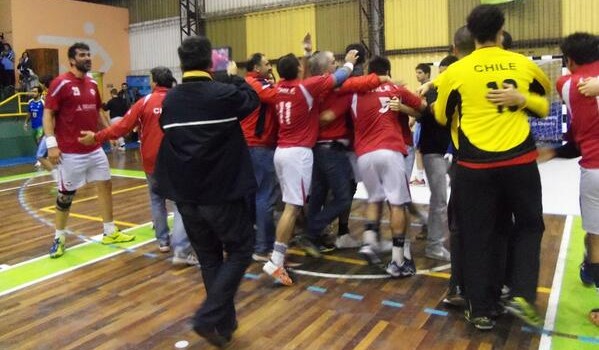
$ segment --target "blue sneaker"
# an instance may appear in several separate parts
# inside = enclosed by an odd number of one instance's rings
[[[402,277],[407,277],[412,276],[416,274],[416,268],[413,260],[408,259],[404,259],[404,261],[400,266],[396,261],[391,261],[386,268],[386,272],[395,278]]]
[[[50,259],[51,258],[57,258],[63,255],[65,250],[65,245],[64,247],[65,242],[65,238],[64,236],[60,236],[54,240],[49,252]]]
[[[593,279],[589,272],[589,264],[585,259],[580,265],[580,271],[579,276],[580,274],[580,279],[585,286],[589,287],[593,285]]]

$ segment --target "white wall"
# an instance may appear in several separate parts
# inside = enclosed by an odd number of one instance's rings
[[[180,27],[179,16],[170,18],[133,24],[129,26],[130,60],[131,70],[130,75],[148,75],[151,68],[158,66],[165,66],[171,69],[177,81],[181,82],[181,73],[177,53],[177,49],[180,44]]]

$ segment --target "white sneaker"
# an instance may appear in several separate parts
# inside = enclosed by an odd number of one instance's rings
[[[174,254],[172,260],[172,264],[175,265],[183,265],[194,266],[199,265],[199,262],[197,258],[194,253],[190,253],[186,256],[183,256],[178,254]]]
[[[373,245],[365,244],[360,248],[359,252],[369,264],[374,265],[380,264],[381,263],[381,259],[380,258],[377,254],[377,249],[372,246]]]
[[[442,247],[439,248],[434,250],[425,249],[425,255],[427,258],[450,262],[451,258],[450,253],[446,248]]]
[[[343,249],[356,248],[361,246],[361,242],[358,240],[354,238],[349,234],[344,234],[344,235],[337,237],[335,241],[335,246],[339,249]]]

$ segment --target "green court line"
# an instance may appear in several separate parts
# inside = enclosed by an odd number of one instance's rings
[[[121,169],[111,169],[111,174],[117,176],[123,176],[137,178],[144,179],[146,178],[145,173],[144,171],[135,170]]]
[[[29,172],[31,173],[26,173],[14,175],[0,177],[0,183],[15,181],[20,180],[28,179],[34,176],[41,175],[50,175],[46,172]],[[145,172],[137,170],[117,169],[111,169],[111,174],[117,176],[124,176],[136,178],[145,179]]]
[[[28,179],[38,174],[37,172],[32,172],[28,173],[20,174],[15,175],[0,177],[0,183],[15,181],[19,180]],[[45,173],[48,174],[49,176],[49,173]]]
[[[584,251],[584,237],[585,233],[582,227],[581,217],[574,217],[570,240],[558,306],[555,324],[555,330],[562,333],[575,334],[579,336],[579,339],[572,339],[556,336],[552,336],[552,349],[558,350],[567,349],[575,349],[579,350],[594,349],[599,349],[599,327],[592,324],[588,318],[588,312],[594,308],[599,308],[599,295],[593,287],[585,287],[581,282],[579,276],[579,266],[582,260]],[[587,339],[580,339],[580,337],[587,337]],[[598,343],[594,343],[595,339]]]
[[[125,252],[125,250],[98,243],[90,242],[81,244],[67,249],[61,258],[52,259],[46,256],[19,264],[5,270],[0,270],[0,295],[15,288],[28,284],[34,283],[38,280],[48,278],[55,274],[67,271],[91,262],[95,260],[104,258],[112,254]],[[155,238],[151,223],[131,229],[122,231],[136,235],[135,240],[130,242],[118,244],[119,248],[127,248],[140,245],[151,241]],[[67,239],[73,240],[78,238],[71,236],[67,236]]]

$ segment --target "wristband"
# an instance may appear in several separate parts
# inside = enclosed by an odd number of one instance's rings
[[[355,65],[350,62],[346,62],[343,66],[349,68],[350,72],[353,72],[354,66]]]
[[[46,139],[46,145],[48,149],[58,147],[57,141],[55,137],[56,136],[47,136]]]

